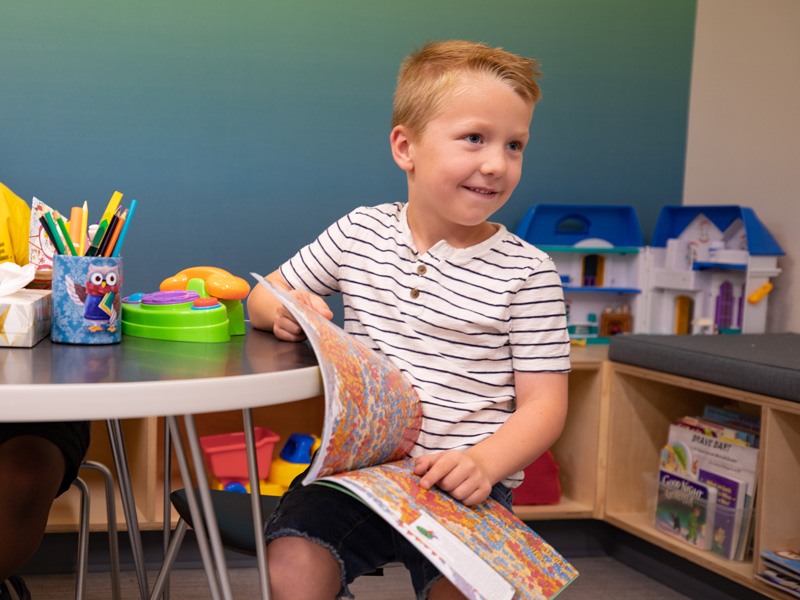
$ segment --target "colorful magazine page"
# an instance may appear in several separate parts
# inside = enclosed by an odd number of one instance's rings
[[[371,507],[415,546],[468,598],[492,600],[498,599],[542,600],[554,597],[578,576],[578,572],[546,542],[510,512],[491,498],[477,505],[468,507],[436,487],[427,490],[419,486],[419,477],[413,473],[413,458],[332,476],[318,482],[333,482],[346,488]]]
[[[320,448],[304,483],[335,485],[344,489],[368,505],[420,550],[467,598],[486,599],[514,598],[544,600],[555,596],[578,575],[577,571],[527,526],[491,499],[469,508],[438,489],[426,490],[419,487],[419,477],[413,474],[413,459],[406,458],[420,432],[422,414],[416,392],[393,364],[291,296],[253,273],[292,313],[301,325],[316,353],[323,377],[326,411]]]
[[[319,477],[405,458],[413,447],[418,436],[422,422],[422,412],[415,390],[388,359],[369,349],[337,326],[296,300],[292,295],[272,285],[256,273],[251,274],[269,289],[291,312],[301,325],[316,354],[322,374],[325,394],[325,417],[320,448],[304,482],[308,483]]]

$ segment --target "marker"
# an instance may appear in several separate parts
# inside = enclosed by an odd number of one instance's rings
[[[133,216],[137,202],[134,198],[131,203],[126,220],[125,221],[120,234],[112,252],[111,257],[118,257],[129,226]]]

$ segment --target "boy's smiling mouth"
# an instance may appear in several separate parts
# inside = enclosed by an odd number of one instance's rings
[[[464,186],[466,190],[479,194],[489,196],[496,195],[498,192],[495,190],[490,189],[473,187],[469,186]]]

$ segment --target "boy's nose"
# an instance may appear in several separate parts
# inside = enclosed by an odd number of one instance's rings
[[[505,150],[505,148],[487,148],[484,155],[481,170],[482,174],[487,175],[492,175],[496,177],[501,177],[507,172],[507,160]]]

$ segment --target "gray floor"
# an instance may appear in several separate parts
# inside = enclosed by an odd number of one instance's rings
[[[558,600],[594,600],[610,598],[618,600],[687,600],[687,597],[660,584],[610,557],[570,559],[581,575],[558,596]],[[386,569],[383,577],[365,577],[355,582],[351,588],[357,600],[396,600],[413,598],[410,581],[404,568],[392,566]],[[34,600],[72,600],[74,596],[74,575],[27,575],[25,579]],[[173,573],[170,600],[202,600],[210,597],[204,572],[200,570],[181,570]],[[231,569],[231,576],[235,598],[258,598],[257,575],[255,569]],[[88,600],[108,600],[110,596],[110,581],[107,573],[90,573],[88,580]],[[138,589],[133,572],[126,571],[122,573],[122,600],[134,600],[138,598]],[[153,572],[151,581],[156,578]]]

